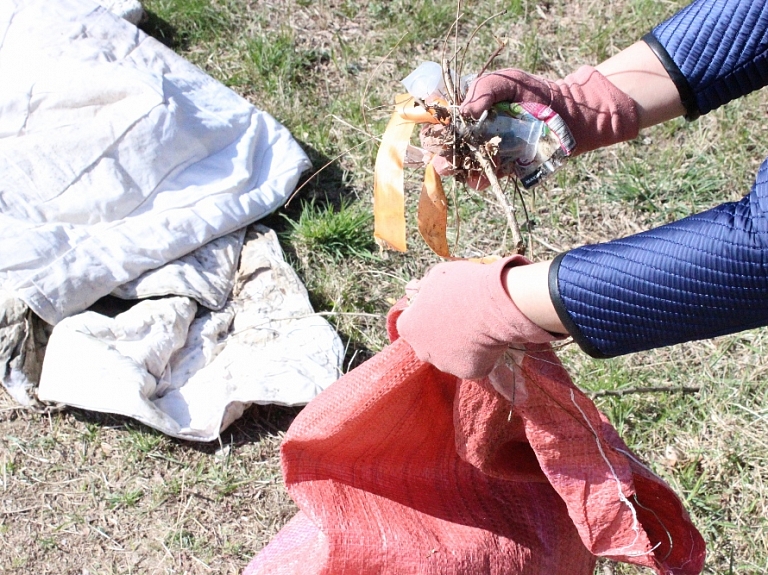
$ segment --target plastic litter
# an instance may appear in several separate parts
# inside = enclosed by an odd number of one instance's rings
[[[421,99],[426,103],[431,103],[440,98],[444,99],[445,95],[445,86],[442,68],[439,64],[435,62],[428,61],[421,64],[402,81],[402,83],[408,92],[415,98]]]
[[[476,128],[487,142],[497,141],[496,161],[499,173],[514,173],[526,189],[531,188],[545,180],[562,167],[575,148],[575,140],[562,118],[547,106],[529,102],[513,104],[507,103],[496,104],[489,112],[486,119],[481,118]]]

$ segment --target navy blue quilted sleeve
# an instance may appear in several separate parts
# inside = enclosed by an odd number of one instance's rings
[[[768,2],[761,0],[697,0],[657,27],[643,38],[660,59],[677,86],[690,119],[715,109],[734,99],[745,95],[768,84]]]
[[[738,202],[726,203],[710,210],[646,232],[605,243],[579,247],[557,257],[550,269],[550,294],[561,319],[578,344],[588,353],[596,357],[608,357],[731,333],[768,324],[768,160],[761,166],[751,193]]]

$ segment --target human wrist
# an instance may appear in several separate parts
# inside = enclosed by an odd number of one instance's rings
[[[566,334],[567,330],[562,324],[549,296],[548,283],[548,276],[550,261],[542,261],[523,266],[507,266],[502,275],[503,286],[512,301],[526,318],[546,331],[555,334]]]
[[[680,98],[679,92],[664,66],[645,41],[638,41],[595,67],[609,82],[635,102],[637,109],[639,130],[685,114],[686,110]]]

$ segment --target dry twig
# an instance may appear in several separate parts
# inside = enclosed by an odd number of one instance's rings
[[[482,148],[469,145],[475,159],[482,169],[489,182],[494,195],[504,210],[506,219],[512,235],[512,241],[514,245],[515,253],[524,254],[525,248],[519,225],[515,217],[515,207],[507,201],[494,170],[493,164],[487,156],[487,152]]]
[[[653,386],[651,387],[635,387],[616,390],[603,390],[586,393],[592,398],[596,397],[613,396],[621,397],[632,394],[651,393],[696,393],[700,391],[700,387],[696,386]]]

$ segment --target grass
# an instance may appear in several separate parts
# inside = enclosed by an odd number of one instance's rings
[[[170,46],[182,50],[186,50],[201,43],[213,41],[218,37],[232,30],[233,22],[230,18],[230,12],[220,3],[213,3],[208,0],[158,0],[147,4],[152,8],[148,11],[148,18],[144,25],[157,38]]]
[[[287,255],[306,284],[316,310],[328,314],[347,345],[345,369],[359,364],[385,346],[384,316],[410,279],[419,277],[438,260],[416,235],[414,201],[420,186],[420,173],[406,173],[410,253],[378,255],[369,238],[373,158],[400,80],[423,60],[437,60],[455,44],[442,42],[457,9],[453,1],[384,0],[144,0],[150,15],[144,29],[289,127],[320,172],[305,180],[298,198],[264,222],[278,231]],[[157,433],[127,419],[70,409],[42,414],[20,408],[0,394],[0,571],[11,573],[238,573],[296,511],[281,482],[278,453],[280,439],[298,410],[275,407],[253,407],[213,445],[188,444]],[[608,360],[592,360],[571,345],[559,353],[579,386],[591,392],[649,387],[699,387],[696,393],[632,393],[595,399],[634,451],[679,492],[709,546],[706,573],[768,574],[768,366],[768,333],[756,331]],[[544,259],[572,246],[624,236],[739,197],[749,189],[754,171],[765,154],[763,122],[768,96],[759,92],[690,123],[676,121],[644,131],[637,140],[575,159],[544,187],[522,195],[530,220],[525,230],[531,258]],[[677,0],[626,0],[592,3],[485,0],[468,2],[457,45],[466,46],[465,72],[480,68],[503,36],[509,43],[493,67],[515,66],[552,77],[564,75],[584,63],[594,63],[634,41],[684,2]],[[454,244],[459,255],[498,254],[506,248],[502,216],[485,195],[449,189],[451,201],[459,201],[460,233]],[[603,561],[598,573],[638,573],[635,569]],[[471,37],[473,29],[502,10]]]
[[[281,235],[300,255],[306,262],[313,253],[322,252],[337,261],[347,257],[370,258],[375,247],[373,239],[373,216],[370,210],[362,207],[359,203],[352,205],[343,200],[338,209],[331,204],[320,206],[313,202],[302,202],[301,211],[298,219],[294,220],[282,213],[288,224],[288,230]]]

